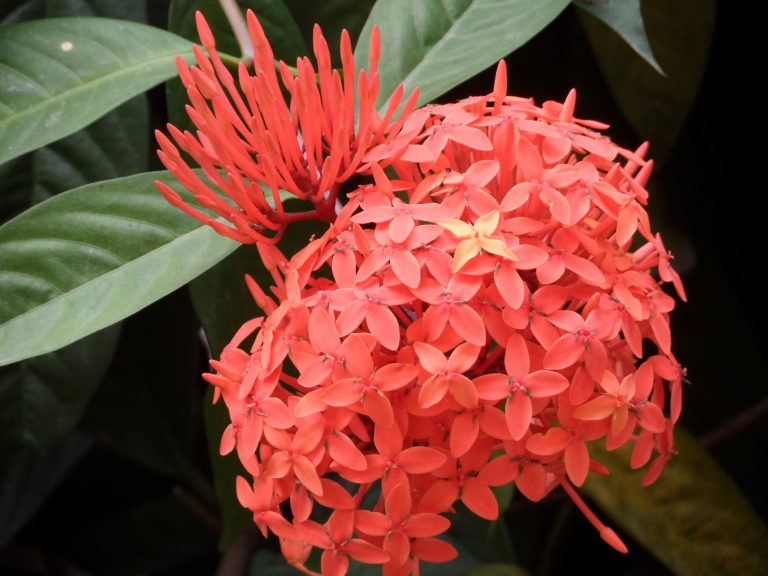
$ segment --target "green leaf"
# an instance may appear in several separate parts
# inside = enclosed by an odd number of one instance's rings
[[[0,227],[0,261],[4,262],[0,277],[5,297],[0,303],[0,365],[55,350],[122,319],[188,282],[233,251],[237,245],[169,205],[155,189],[154,180],[162,180],[182,193],[180,186],[168,172],[154,172],[92,184],[62,194],[34,207]]]
[[[97,181],[110,179],[146,171],[149,157],[149,128],[147,100],[145,95],[139,95],[104,116],[92,124],[70,136],[10,161],[0,166],[0,221],[4,221],[29,207],[66,190],[72,189]]]
[[[91,440],[82,434],[75,433],[63,442],[44,451],[25,449],[0,452],[0,519],[0,547],[4,546],[12,537],[40,508],[48,496],[82,458],[91,446]]]
[[[199,327],[185,290],[179,290],[124,321],[122,334],[113,362],[99,389],[93,397],[82,422],[82,427],[91,432],[101,445],[125,457],[166,475],[182,480],[204,500],[213,505],[213,491],[199,470],[198,456],[205,441],[202,419],[202,405],[203,391],[199,374],[202,351],[199,338]]]
[[[191,46],[189,42],[165,31],[133,22],[95,18],[63,18],[31,21],[0,28],[0,65],[3,69],[3,81],[0,85],[0,163],[68,135],[89,124],[121,103],[176,74],[175,59],[178,54],[191,58]]]
[[[643,13],[650,42],[660,65],[666,73],[666,77],[661,76],[647,66],[645,62],[610,30],[593,19],[585,16],[582,20],[594,53],[610,86],[617,104],[640,138],[651,140],[651,154],[658,159],[666,157],[673,148],[697,94],[708,60],[717,4],[715,0],[643,0]]]
[[[516,560],[515,553],[508,529],[504,520],[488,521],[477,516],[466,508],[462,503],[455,504],[456,514],[451,520],[452,524],[449,530],[449,534],[466,546],[480,562],[512,562]]]
[[[380,65],[381,88],[378,104],[383,107],[398,84],[403,83],[407,94],[418,87],[420,91],[419,103],[423,104],[430,101],[489,66],[521,46],[553,20],[568,4],[569,0],[379,0],[375,5],[356,45],[355,58],[359,66],[367,66],[371,33],[374,24],[378,24],[381,35],[382,53]]]
[[[725,574],[756,575],[768,574],[768,531],[734,483],[697,441],[679,428],[676,432],[676,449],[679,455],[670,460],[658,481],[645,489],[641,484],[643,471],[629,471],[626,451],[611,453],[595,447],[593,456],[608,466],[612,473],[607,477],[591,476],[583,489],[620,526],[674,572],[682,576],[713,576]]]
[[[646,32],[641,12],[640,0],[573,0],[576,5],[596,17],[612,29],[641,57],[660,74],[665,75],[654,56]]]

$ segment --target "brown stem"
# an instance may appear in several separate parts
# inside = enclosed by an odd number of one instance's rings
[[[709,448],[713,447],[725,441],[737,436],[745,429],[763,417],[768,411],[768,397],[766,397],[756,404],[738,413],[722,423],[717,427],[706,434],[699,439],[702,445]]]
[[[254,528],[245,529],[235,541],[224,553],[221,559],[216,572],[216,576],[244,576],[248,573],[251,556],[259,537],[258,531]]]

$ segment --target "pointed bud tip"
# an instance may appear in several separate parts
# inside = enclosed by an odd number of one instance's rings
[[[199,37],[202,44],[206,49],[210,51],[215,49],[215,39],[209,26],[204,16],[201,11],[197,10],[195,14],[196,25]]]
[[[619,552],[623,554],[628,554],[628,549],[627,547],[615,532],[614,530],[608,527],[604,527],[600,532],[601,538],[612,547]]]

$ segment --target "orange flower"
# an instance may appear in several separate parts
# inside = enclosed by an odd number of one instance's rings
[[[207,54],[195,46],[196,66],[188,67],[180,57],[176,62],[191,103],[186,109],[196,129],[196,134],[168,125],[172,140],[157,131],[161,161],[212,215],[190,205],[161,181],[156,184],[170,203],[221,233],[243,243],[277,242],[289,222],[312,219],[333,221],[339,186],[359,170],[365,154],[373,147],[385,143],[402,124],[415,105],[417,94],[412,94],[397,122],[391,120],[402,100],[402,89],[396,91],[383,118],[374,110],[378,94],[379,30],[372,33],[369,67],[357,75],[349,36],[345,30],[341,37],[342,75],[332,69],[329,49],[319,27],[315,26],[313,40],[317,70],[307,58],[299,59],[295,70],[276,60],[257,17],[249,10],[246,18],[254,47],[253,74],[241,62],[235,79],[217,53],[213,36],[202,13],[196,12],[197,31]],[[303,212],[286,212],[279,191],[286,191],[313,204],[315,209]],[[203,171],[208,181],[201,178],[190,167],[181,152],[186,152]],[[291,96],[287,103],[283,97],[283,91]]]
[[[200,182],[162,136],[163,160],[208,208],[229,220],[235,228],[210,220],[213,227],[242,241],[259,242],[260,255],[273,278],[275,301],[251,279],[248,286],[266,316],[245,323],[206,377],[229,408],[232,423],[223,436],[222,451],[236,450],[254,482],[238,479],[238,495],[262,531],[278,534],[289,562],[303,570],[309,547],[321,548],[323,574],[345,574],[351,559],[383,566],[384,574],[418,573],[420,561],[450,561],[457,551],[436,536],[447,530],[457,500],[482,518],[495,519],[500,512],[491,487],[514,482],[522,495],[536,502],[561,486],[607,542],[622,553],[627,547],[591,512],[576,491],[593,471],[605,470],[590,454],[590,444],[603,441],[610,450],[631,444],[633,468],[648,467],[644,482],[653,482],[674,452],[673,431],[681,410],[683,370],[673,356],[669,316],[676,302],[661,289],[668,283],[684,298],[682,283],[659,236],[652,231],[645,209],[650,161],[643,160],[647,146],[628,152],[597,132],[601,124],[574,118],[575,92],[562,103],[533,101],[506,95],[506,69],[501,62],[492,94],[416,110],[392,123],[389,111],[382,120],[374,111],[376,46],[369,75],[359,75],[360,121],[354,129],[353,65],[346,35],[342,40],[343,78],[331,72],[325,44],[316,28],[317,79],[309,61],[300,61],[296,78],[281,64],[280,76],[292,99],[290,107],[283,102],[270,50],[254,16],[248,17],[256,49],[256,78],[240,70],[241,106],[202,19],[198,22],[210,61],[198,49],[198,66],[183,72],[200,136],[171,133],[229,198],[227,202]],[[334,223],[289,260],[272,244],[291,220],[320,217]],[[316,205],[308,214],[288,214],[276,196],[280,188]],[[369,178],[336,207],[336,191],[353,173]],[[316,506],[327,510],[324,525],[309,519]],[[252,333],[256,334],[249,352],[239,348]],[[349,492],[330,477],[337,475],[353,487]],[[206,222],[210,218],[184,204],[184,208]],[[257,184],[273,191],[271,204]]]

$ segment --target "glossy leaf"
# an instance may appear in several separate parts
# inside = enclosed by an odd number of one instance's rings
[[[89,124],[121,103],[176,74],[175,59],[177,55],[191,57],[191,44],[184,39],[159,29],[132,22],[97,18],[63,18],[31,21],[0,28],[0,61],[4,76],[0,89],[0,163],[68,135]]]
[[[568,0],[379,0],[375,5],[356,45],[355,56],[359,66],[367,65],[370,38],[374,24],[378,24],[381,33],[382,55],[380,64],[381,88],[378,104],[382,108],[398,84],[403,83],[407,94],[418,87],[420,91],[419,103],[428,102],[481,71],[524,44],[557,16],[568,4]]]
[[[148,111],[146,95],[140,95],[130,100],[78,132],[6,163],[0,166],[0,221],[4,221],[26,209],[61,192],[91,183],[146,171],[149,157],[148,142]]]
[[[91,184],[62,194],[32,208],[0,228],[0,261],[4,262],[0,276],[4,292],[0,314],[0,365],[52,351],[123,319],[188,282],[233,251],[237,245],[170,206],[155,189],[154,181],[158,179],[178,188],[174,178],[163,171]]]
[[[651,155],[657,159],[664,159],[673,148],[696,97],[708,59],[716,11],[716,0],[682,0],[671,2],[664,0],[643,0],[643,13],[647,32],[656,57],[667,77],[660,76],[610,30],[587,16],[582,19],[593,51],[613,92],[616,102],[638,135],[652,142]]]
[[[74,434],[64,441],[44,451],[29,449],[17,449],[0,453],[0,516],[0,547],[4,546],[11,538],[37,511],[49,495],[86,453],[93,442],[83,434]]]
[[[607,477],[590,476],[583,490],[606,511],[618,525],[658,558],[676,574],[702,576],[726,574],[755,575],[768,573],[768,531],[734,483],[705,450],[686,432],[678,428],[676,432],[676,449],[679,455],[670,460],[658,481],[645,489],[641,484],[644,472],[628,470],[626,453],[611,453],[595,448],[593,456],[608,466],[612,473]]]
[[[640,0],[604,0],[597,2],[590,0],[574,0],[576,5],[596,17],[612,29],[641,57],[660,74],[665,74],[654,57],[646,32],[641,12]]]

